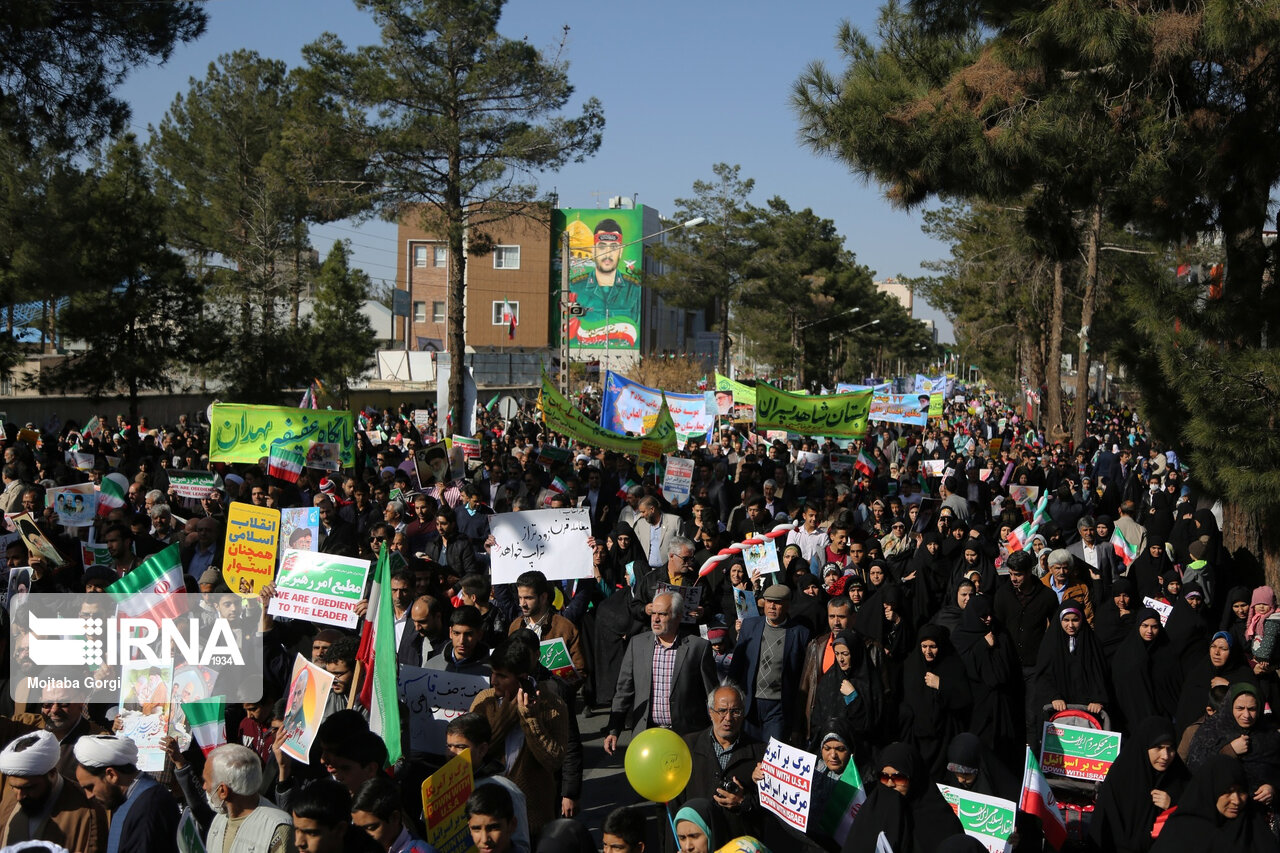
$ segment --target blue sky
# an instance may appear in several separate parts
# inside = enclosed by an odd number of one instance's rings
[[[759,0],[666,0],[598,5],[562,0],[509,0],[499,30],[545,49],[555,48],[568,23],[567,57],[577,97],[597,96],[603,103],[607,122],[602,148],[594,158],[542,178],[543,187],[557,190],[563,207],[604,207],[609,196],[628,195],[669,215],[674,211],[674,198],[690,195],[693,180],[711,177],[716,162],[740,163],[743,176],[756,179],[755,204],[779,194],[795,209],[809,208],[835,222],[851,251],[880,278],[921,273],[921,262],[946,255],[946,247],[920,233],[920,211],[904,212],[886,203],[878,187],[864,184],[839,163],[817,157],[797,143],[796,123],[788,101],[792,83],[813,59],[841,67],[833,41],[840,19],[848,17],[865,32],[872,31],[877,5],[863,0],[812,0],[804,4]],[[127,81],[120,94],[133,106],[133,128],[145,139],[147,126],[158,124],[175,95],[187,91],[190,77],[202,77],[218,55],[244,48],[297,65],[301,47],[326,31],[336,32],[350,47],[378,40],[372,20],[347,0],[208,0],[209,26],[204,38],[178,49],[168,65],[140,70]],[[313,228],[313,243],[323,254],[335,238],[351,239],[355,263],[377,280],[395,278],[395,226],[385,223],[341,223]],[[950,325],[936,312],[917,301],[916,316],[940,321],[943,340],[951,340]]]

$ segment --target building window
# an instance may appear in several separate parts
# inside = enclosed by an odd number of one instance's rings
[[[427,257],[428,247],[424,245],[414,245],[413,248],[414,267],[423,268],[427,266]]]
[[[436,245],[438,246],[434,246],[433,263],[434,267],[438,268],[442,268],[446,266],[447,250],[445,246]]]
[[[432,322],[439,323],[445,322],[445,301],[432,301]]]
[[[503,316],[504,301],[496,301],[492,303],[493,307],[493,317],[492,321],[493,325],[506,325]],[[509,304],[513,313],[514,313],[517,326],[520,324],[520,303],[517,301],[509,301],[505,304]]]
[[[520,269],[520,246],[497,246],[494,250],[494,269]]]
[[[414,322],[421,323],[426,321],[425,302],[415,301],[413,304],[413,314]]]

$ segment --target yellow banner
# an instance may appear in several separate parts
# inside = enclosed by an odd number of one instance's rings
[[[421,795],[427,842],[440,853],[467,853],[476,849],[472,842],[464,809],[474,787],[473,771],[469,749],[452,758],[421,784]]]
[[[756,389],[722,375],[717,372],[715,378],[717,391],[728,391],[732,393],[735,403],[755,406],[757,401],[757,393]]]
[[[231,591],[245,597],[256,597],[262,587],[274,580],[279,544],[281,515],[278,509],[237,502],[232,502],[228,509],[222,569],[223,578]]]
[[[756,424],[758,430],[775,429],[810,436],[862,437],[866,434],[873,391],[869,390],[834,395],[808,396],[781,391],[764,382],[757,384]]]
[[[677,434],[676,429],[664,398],[653,429],[643,436],[633,437],[624,436],[606,429],[586,416],[556,390],[544,373],[542,379],[542,390],[539,397],[539,407],[543,421],[551,430],[566,435],[583,444],[625,454],[641,455],[645,441],[661,449],[661,453],[674,453],[677,448]]]
[[[272,444],[279,444],[306,455],[313,443],[337,444],[343,467],[355,467],[354,419],[349,411],[319,410],[223,403],[216,403],[211,406],[210,418],[211,432],[209,445],[211,461],[253,463],[268,456]]]

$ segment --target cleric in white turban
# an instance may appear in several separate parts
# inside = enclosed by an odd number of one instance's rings
[[[79,738],[73,751],[78,763],[76,771],[77,780],[87,794],[112,813],[106,853],[147,853],[172,850],[177,829],[179,813],[176,801],[166,788],[140,772],[137,766],[138,748],[131,739],[110,735],[96,735]]]
[[[6,775],[4,791],[0,799],[0,845],[16,845],[26,842],[47,842],[76,851],[102,850],[107,840],[108,828],[106,813],[100,804],[89,799],[81,789],[63,777],[57,768],[61,755],[59,741],[53,733],[41,730],[18,736],[0,752],[0,772]]]

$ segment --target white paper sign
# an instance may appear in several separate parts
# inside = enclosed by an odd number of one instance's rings
[[[1156,611],[1160,616],[1162,627],[1166,624],[1172,612],[1172,605],[1149,597],[1143,597],[1143,605]]]
[[[445,671],[402,665],[398,677],[399,696],[409,709],[411,751],[441,755],[445,753],[445,729],[450,721],[468,712],[476,695],[491,685],[487,677],[450,673]]]
[[[938,784],[938,788],[944,798],[957,814],[966,834],[976,839],[991,853],[1007,853],[1010,849],[1008,840],[1014,829],[1017,804],[1011,801]]]
[[[593,577],[592,552],[586,541],[592,536],[589,510],[585,508],[563,508],[496,514],[490,517],[490,531],[497,543],[490,549],[492,584],[513,583],[524,571],[537,570],[542,572],[548,580],[566,580]]]
[[[689,501],[691,490],[692,479],[694,468],[694,460],[671,456],[666,457],[666,469],[662,485],[662,492],[665,499],[676,505],[682,505]]]
[[[760,802],[763,807],[777,815],[783,822],[801,832],[806,831],[811,803],[813,774],[818,760],[814,754],[802,751],[771,738],[763,760],[763,777],[758,784]]]

